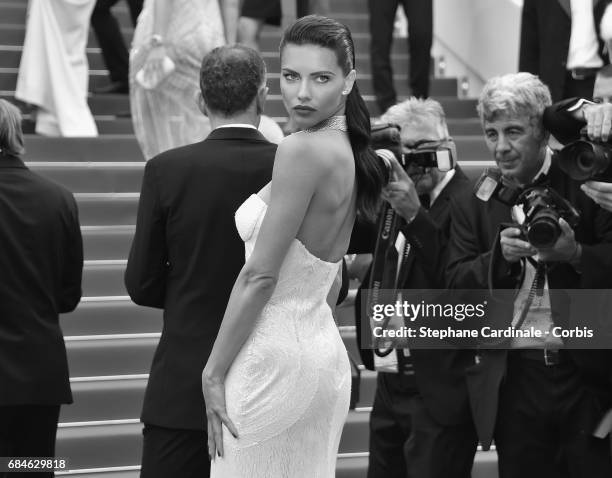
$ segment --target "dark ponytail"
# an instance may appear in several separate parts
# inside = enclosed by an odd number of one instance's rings
[[[379,209],[381,188],[385,185],[388,174],[382,162],[375,153],[370,144],[370,117],[369,112],[355,82],[352,89],[347,98],[345,109],[349,137],[353,153],[355,165],[357,192],[357,208],[360,215],[374,222]],[[288,43],[299,45],[312,44],[333,50],[336,54],[340,66],[346,76],[355,66],[355,57],[353,40],[349,28],[337,21],[326,17],[315,15],[310,15],[299,19],[284,31],[280,46],[281,52],[284,46]]]

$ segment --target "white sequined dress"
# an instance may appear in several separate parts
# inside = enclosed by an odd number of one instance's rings
[[[278,282],[271,298],[258,319],[253,332],[235,359],[226,378],[226,400],[228,414],[235,424],[240,436],[236,441],[225,428],[223,433],[225,456],[214,460],[211,471],[212,478],[331,478],[335,476],[336,459],[342,428],[348,413],[351,381],[350,366],[346,350],[326,301],[327,295],[341,264],[326,262],[312,255],[298,239],[294,239],[281,268]],[[258,195],[252,195],[236,212],[237,229],[245,243],[246,258],[252,253],[267,206]]]

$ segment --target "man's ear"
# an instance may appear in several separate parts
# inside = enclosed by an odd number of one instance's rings
[[[204,99],[200,90],[197,94],[197,102],[199,110],[201,111],[204,116],[208,117],[208,110]]]
[[[356,70],[352,69],[346,76],[344,80],[344,87],[342,93],[343,95],[347,96],[351,91],[354,86],[356,79]]]
[[[257,114],[259,115],[263,114],[268,92],[269,92],[269,88],[264,84],[260,88],[257,93],[256,99],[257,109]]]

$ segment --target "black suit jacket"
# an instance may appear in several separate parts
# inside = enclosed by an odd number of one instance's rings
[[[483,202],[469,193],[452,204],[452,215],[451,242],[449,247],[448,272],[449,287],[460,289],[488,289],[490,284],[496,289],[514,289],[521,284],[521,268],[507,263],[501,253],[498,234],[501,223],[512,223],[510,208],[497,201]],[[549,184],[563,197],[569,200],[581,213],[580,222],[574,230],[576,239],[583,246],[579,272],[567,263],[550,263],[547,276],[551,295],[551,309],[561,322],[567,320],[567,311],[554,289],[595,289],[612,287],[612,215],[599,207],[579,189],[579,184],[565,175],[553,161],[548,174]],[[490,446],[496,418],[499,387],[504,374],[507,354],[505,350],[483,350],[480,363],[474,364],[468,371],[468,382],[473,413],[481,442],[486,449]],[[593,350],[570,350],[569,354],[580,370],[585,380],[600,398],[602,410],[611,405],[609,382],[612,370],[612,362],[609,351]],[[486,317],[494,317],[498,326],[510,326],[512,319],[513,301],[490,301]],[[595,426],[595,422],[583,425],[587,428]],[[594,409],[593,420],[598,418]]]
[[[270,181],[276,145],[268,142],[255,129],[231,127],[215,129],[204,141],[165,152],[150,160],[145,167],[135,235],[131,249],[125,276],[126,287],[131,297],[137,304],[164,309],[162,335],[153,360],[141,418],[146,423],[177,429],[206,429],[205,409],[201,388],[201,374],[215,340],[234,282],[244,262],[244,245],[235,227],[234,214],[244,201]]]
[[[83,262],[83,251],[76,202],[68,190],[30,171],[19,158],[0,154],[0,405],[17,405],[21,404],[54,405],[72,402],[65,346],[59,323],[59,313],[70,312],[77,306],[81,296],[81,282]]]
[[[550,88],[553,101],[562,100],[566,75],[566,66],[571,29],[571,15],[570,0],[524,0],[522,15],[519,61],[519,71],[529,72],[539,76],[542,81]],[[612,0],[593,0],[593,14],[598,38],[600,22],[606,7]],[[603,54],[604,44],[599,38],[599,53],[605,64],[608,64],[608,56]]]
[[[421,208],[414,220],[403,227],[402,231],[412,246],[404,267],[408,268],[402,289],[443,289],[445,285],[446,252],[450,234],[450,205],[460,195],[467,190],[471,190],[469,181],[458,165],[455,174],[442,191],[428,212]],[[467,367],[473,363],[473,352],[462,350],[435,350],[411,349],[411,355],[414,367],[417,386],[427,408],[434,418],[443,425],[453,425],[470,421],[471,417],[464,372]],[[376,233],[375,226],[359,224],[352,235],[349,252],[370,252],[374,250]],[[362,360],[367,368],[374,370],[373,350],[369,349],[360,349]],[[361,289],[356,298],[356,316],[358,339],[361,344]],[[362,284],[367,287],[367,276]]]

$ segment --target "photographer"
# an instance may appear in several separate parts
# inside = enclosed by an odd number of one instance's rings
[[[383,357],[369,349],[361,349],[362,361],[368,369],[378,370],[377,387],[370,423],[369,478],[417,476],[425,478],[469,477],[477,444],[475,429],[472,423],[463,371],[474,360],[472,351],[398,349]],[[406,165],[406,172],[395,157],[390,158],[390,181],[382,195],[401,217],[398,234],[388,239],[389,248],[385,251],[384,274],[395,278],[397,289],[444,289],[445,254],[450,228],[450,205],[460,193],[469,189],[467,178],[457,165],[453,170],[436,163],[446,172],[431,166],[417,165],[418,158],[439,157],[441,162],[456,156],[454,144],[449,136],[444,113],[438,101],[412,98],[390,108],[381,118],[381,122],[400,126],[399,144],[386,144],[380,141],[374,147],[392,149]],[[371,253],[378,249],[376,228],[357,222],[348,252]],[[361,320],[368,321],[367,317],[361,317],[361,304],[370,290],[370,269],[357,296],[355,309],[358,335],[362,333]],[[364,324],[364,335],[369,331],[369,322]],[[375,132],[372,141],[377,143]]]
[[[484,448],[488,448],[494,435],[500,476],[507,478],[552,477],[592,478],[612,476],[609,442],[591,435],[605,410],[612,404],[609,383],[612,364],[609,351],[564,350],[562,339],[552,339],[547,333],[554,327],[568,324],[568,309],[554,289],[610,288],[612,278],[612,216],[593,203],[580,189],[580,184],[562,172],[547,146],[548,135],[542,124],[544,109],[551,104],[549,89],[533,74],[519,73],[492,78],[485,86],[478,101],[478,112],[484,129],[486,142],[505,181],[521,190],[535,192],[536,201],[547,201],[557,194],[561,199],[550,204],[547,213],[559,214],[556,227],[557,239],[547,247],[537,246],[527,241],[535,222],[528,207],[522,210],[527,219],[520,227],[521,208],[493,199],[485,202],[471,194],[452,204],[452,240],[449,248],[448,275],[450,287],[461,289],[515,289],[511,301],[493,301],[487,315],[515,329],[528,326],[544,332],[542,338],[514,338],[508,341],[506,350],[483,350],[468,372],[468,383],[476,425]],[[574,228],[563,217],[571,217],[572,206],[581,213]],[[538,204],[537,211],[546,210]]]
[[[554,137],[564,145],[580,139],[581,130],[586,127],[587,138],[595,143],[605,143],[612,140],[612,104],[608,103],[598,104],[576,98],[572,98],[554,104],[546,109],[544,115],[544,122],[547,129]],[[584,193],[606,210],[612,211],[612,168],[609,164],[610,155],[608,159],[608,169],[600,180],[589,179],[581,187]]]

